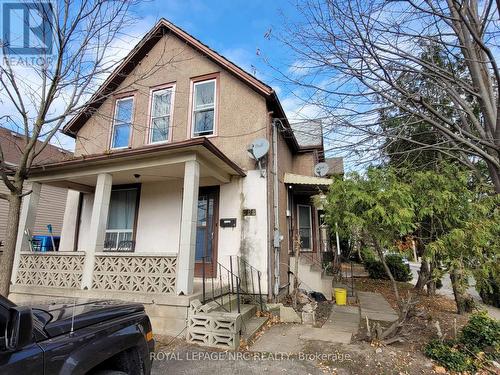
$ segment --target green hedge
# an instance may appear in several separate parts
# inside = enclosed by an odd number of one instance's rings
[[[395,280],[405,282],[412,280],[412,274],[407,265],[403,262],[403,258],[399,255],[395,254],[389,254],[385,256],[386,262]],[[389,279],[389,278],[381,261],[371,257],[367,256],[364,263],[365,267],[369,274],[370,278],[377,279]]]

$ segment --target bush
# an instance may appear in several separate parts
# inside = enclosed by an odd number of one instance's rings
[[[370,262],[372,262],[376,260],[376,256],[375,254],[370,248],[366,247],[362,247],[360,251],[361,253],[363,263]]]
[[[471,315],[467,324],[463,327],[460,335],[458,341],[447,341],[433,340],[427,344],[424,351],[426,355],[445,367],[449,370],[460,372],[467,371],[473,371],[481,365],[476,361],[475,354],[479,357],[478,353],[485,353],[484,358],[498,361],[500,356],[500,322],[489,317],[486,312],[480,312]]]
[[[443,342],[436,339],[428,343],[425,348],[425,354],[430,358],[434,360],[449,370],[460,372],[469,371],[474,371],[475,369],[473,359],[468,355],[461,351],[456,343],[451,341],[447,341]]]
[[[460,337],[460,342],[470,350],[475,353],[484,352],[492,359],[498,359],[500,356],[500,321],[490,318],[486,312],[480,312],[478,313],[472,314],[467,324],[463,328]]]
[[[412,280],[412,275],[407,265],[403,262],[403,258],[399,255],[395,254],[389,254],[385,256],[386,262],[395,280],[405,282]],[[371,259],[367,257],[364,264],[369,274],[370,278],[375,279],[389,279],[389,278],[381,261],[377,260],[373,257]]]

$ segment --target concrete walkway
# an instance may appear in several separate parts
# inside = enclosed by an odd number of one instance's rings
[[[358,297],[360,305],[361,315],[361,319],[365,320],[367,316],[369,320],[375,320],[385,322],[392,322],[398,320],[398,315],[394,309],[390,305],[384,297],[379,293],[368,292],[364,292],[358,291]]]
[[[273,326],[267,331],[251,346],[250,350],[262,352],[272,352],[277,350],[290,353],[298,353],[302,351],[309,341],[322,341],[330,343],[349,344],[352,338],[352,335],[357,333],[359,328],[360,318],[359,308],[356,306],[340,306],[334,305],[328,319],[321,328],[314,328],[310,326],[299,324],[281,324]]]

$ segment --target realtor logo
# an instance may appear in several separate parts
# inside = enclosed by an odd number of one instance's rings
[[[2,35],[3,53],[7,55],[48,55],[52,54],[54,12],[51,2],[33,2],[7,1],[1,3],[2,7]]]

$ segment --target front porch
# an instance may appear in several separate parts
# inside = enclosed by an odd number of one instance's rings
[[[216,203],[205,201],[204,189],[208,186],[220,188],[245,175],[237,166],[202,140],[179,148],[171,148],[174,144],[139,150],[129,150],[46,166],[35,171],[30,177],[33,192],[24,199],[10,296],[16,301],[51,300],[55,298],[104,298],[139,302],[145,304],[153,318],[173,315],[179,321],[174,326],[185,324],[185,318],[190,302],[202,296],[202,285],[195,272],[201,273],[199,265],[200,257],[209,255],[211,261],[218,261],[217,244],[218,220],[214,211]],[[69,189],[59,251],[44,252],[32,251],[29,234],[33,229],[42,183]],[[165,321],[156,325],[173,324]],[[224,251],[219,257],[226,258]]]

